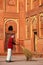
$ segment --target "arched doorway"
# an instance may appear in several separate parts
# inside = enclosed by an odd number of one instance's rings
[[[37,29],[33,29],[32,32],[32,51],[37,52],[37,48],[38,40],[38,34]]]
[[[14,38],[15,42],[16,40],[17,29],[17,25],[14,21],[10,20],[6,22],[5,25],[5,53],[7,50],[7,46],[9,38],[11,35],[12,33],[15,37]],[[15,49],[13,45],[13,51]],[[17,51],[13,52],[14,53]]]
[[[31,26],[31,30],[32,42],[32,48],[35,53],[37,50],[38,38],[38,25],[37,16],[36,15],[32,17]]]

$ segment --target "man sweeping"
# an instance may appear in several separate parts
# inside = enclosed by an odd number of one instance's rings
[[[6,62],[11,62],[11,58],[13,46],[13,44],[15,45],[14,41],[13,43],[14,36],[15,35],[11,35],[8,41],[8,46],[7,53],[7,57]]]

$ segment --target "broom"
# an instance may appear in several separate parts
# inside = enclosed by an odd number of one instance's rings
[[[21,48],[22,49],[27,61],[32,59],[32,55],[33,55],[30,51],[23,46],[20,46]]]

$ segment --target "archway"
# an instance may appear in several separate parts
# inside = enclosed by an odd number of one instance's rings
[[[7,42],[11,34],[14,34],[15,38],[13,39],[16,40],[17,36],[17,22],[16,24],[14,20],[7,20],[5,24],[5,47],[4,45],[5,49],[5,53],[7,50],[7,43],[9,42]]]

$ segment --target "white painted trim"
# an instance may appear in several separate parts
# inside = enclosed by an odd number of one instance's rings
[[[20,38],[19,37],[19,26],[18,19],[6,19],[5,17],[4,22],[4,39],[5,37],[5,26],[6,22],[9,22],[10,20],[14,21],[17,25],[17,34],[16,39]]]

